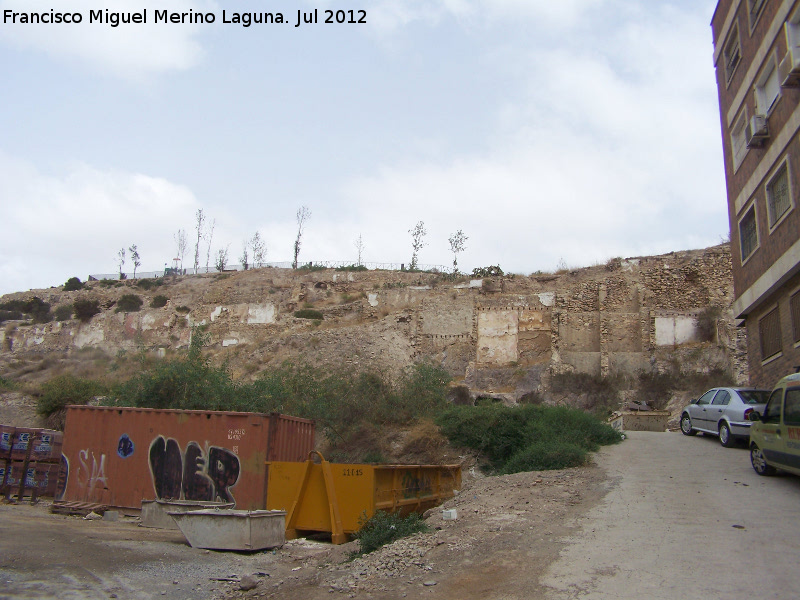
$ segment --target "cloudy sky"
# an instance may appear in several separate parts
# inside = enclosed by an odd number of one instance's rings
[[[67,11],[83,15],[80,25],[0,22],[0,294],[58,285],[70,277],[117,271],[117,250],[137,244],[143,271],[163,270],[176,254],[175,233],[182,228],[190,240],[186,266],[193,264],[196,210],[215,222],[210,254],[229,246],[230,263],[238,262],[243,240],[258,232],[267,245],[267,261],[291,261],[298,207],[312,211],[303,235],[300,261],[357,260],[356,239],[361,235],[364,262],[410,263],[411,229],[422,220],[427,231],[419,263],[453,265],[448,239],[458,229],[469,237],[458,264],[464,270],[497,264],[507,271],[526,274],[563,265],[586,266],[618,256],[639,256],[715,245],[729,234],[710,26],[715,0],[387,0],[115,0],[101,4],[87,0],[0,0],[2,12]],[[90,11],[104,5],[125,13],[147,11],[149,24],[111,25],[89,22]],[[253,25],[223,23],[223,9],[230,21],[235,13],[280,12],[289,23]],[[216,23],[153,23],[155,11],[214,13]],[[367,23],[324,24],[325,10],[365,10]],[[316,10],[320,23],[295,26],[298,11]],[[203,241],[201,265],[205,267],[207,250]]]

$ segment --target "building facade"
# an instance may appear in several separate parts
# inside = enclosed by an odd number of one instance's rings
[[[735,299],[734,312],[747,329],[749,373],[752,385],[770,388],[782,377],[800,366],[800,169],[800,0],[719,0],[712,21],[712,27],[727,189]]]

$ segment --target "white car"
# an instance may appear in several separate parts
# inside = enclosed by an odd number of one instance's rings
[[[684,408],[681,415],[680,427],[683,434],[689,436],[701,432],[718,436],[723,447],[730,447],[737,439],[748,440],[751,424],[749,416],[754,410],[762,415],[771,390],[747,388],[713,388]]]

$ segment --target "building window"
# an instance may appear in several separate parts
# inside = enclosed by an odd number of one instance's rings
[[[789,177],[788,162],[785,161],[766,186],[767,208],[770,229],[772,229],[778,222],[789,210],[792,206],[791,192],[789,182]]]
[[[743,111],[739,118],[736,121],[731,132],[731,140],[734,170],[735,172],[741,164],[748,150],[746,142],[747,112]]]
[[[755,89],[757,112],[759,114],[768,115],[770,111],[775,104],[780,95],[780,86],[778,78],[778,72],[775,58],[773,55],[768,61],[763,72],[757,81]]]
[[[762,361],[768,359],[780,353],[781,351],[781,333],[778,307],[777,306],[758,321],[759,333]]]
[[[800,343],[800,290],[790,297],[790,307],[793,333],[793,340],[795,344]]]
[[[765,3],[765,0],[749,0],[749,12],[751,32],[754,27],[762,11],[762,9]]]
[[[739,223],[739,233],[741,252],[741,260],[743,264],[758,247],[758,238],[756,222],[755,207],[753,203]]]
[[[736,24],[732,29],[726,42],[723,51],[723,58],[725,65],[726,83],[730,83],[734,73],[741,59],[738,24]]]

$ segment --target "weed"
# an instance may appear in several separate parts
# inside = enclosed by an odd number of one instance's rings
[[[49,416],[71,404],[81,405],[86,404],[94,397],[107,393],[107,388],[98,381],[78,378],[70,374],[64,374],[49,380],[42,385],[42,393],[37,402],[37,413],[44,416]]]
[[[359,545],[359,550],[352,553],[350,558],[355,558],[372,552],[392,542],[417,533],[430,531],[419,513],[412,513],[405,517],[378,510],[371,518],[367,519],[364,512],[359,520],[360,529],[354,536]]]

